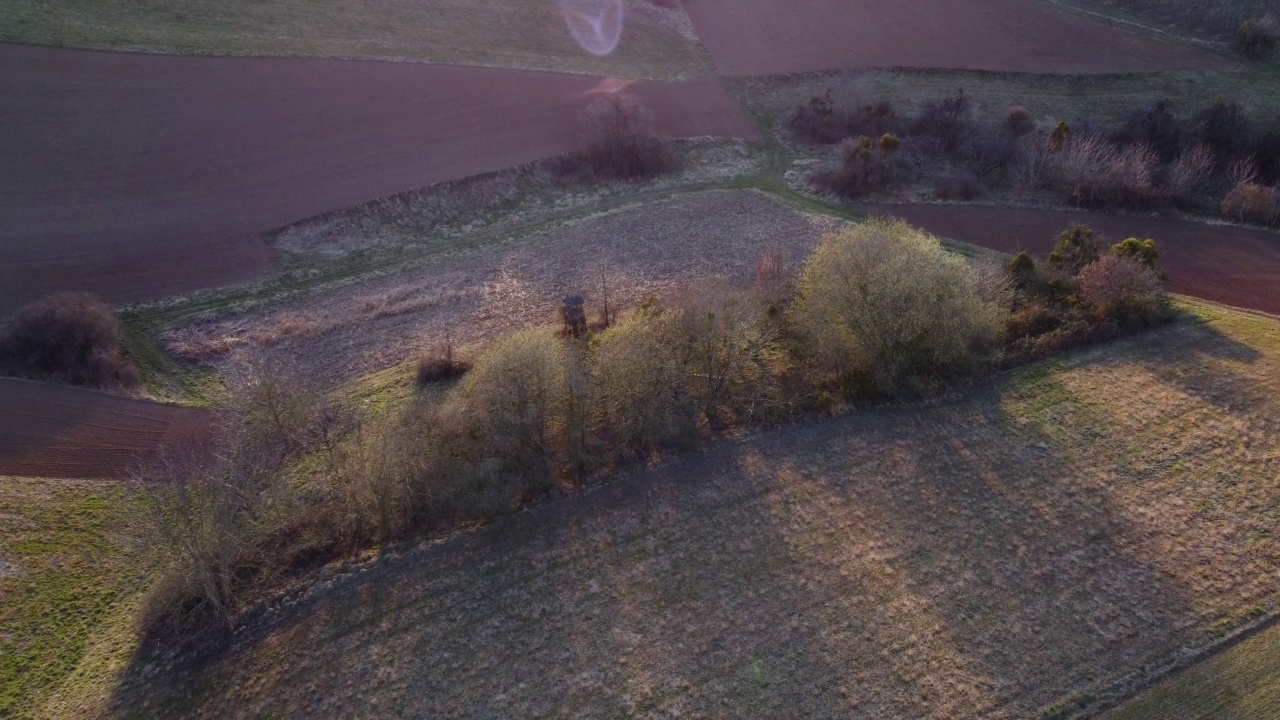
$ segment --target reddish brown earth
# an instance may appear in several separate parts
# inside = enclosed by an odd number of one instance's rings
[[[660,129],[676,136],[756,137],[756,128],[717,81],[620,83],[593,77],[454,66],[291,59],[188,57],[75,51],[0,44],[0,284],[0,317],[39,295],[62,289],[91,290],[118,304],[139,301],[256,278],[269,268],[272,255],[259,239],[261,231],[420,186],[500,169],[572,151],[576,144],[579,111],[597,94],[624,87],[654,109]]]
[[[0,379],[0,475],[30,477],[98,478],[119,476],[134,461],[167,439],[202,431],[208,416],[199,411],[80,389],[12,379]]]
[[[1129,237],[1156,238],[1161,253],[1160,264],[1169,276],[1172,291],[1226,304],[1280,315],[1280,234],[1238,227],[1101,213],[953,205],[883,205],[870,208],[876,214],[898,217],[941,236],[1007,253],[1027,252],[1043,257],[1051,250],[1059,233],[1074,223],[1087,223],[1113,243]]]
[[[684,0],[684,5],[721,73],[733,76],[771,75],[824,70],[875,67],[912,67],[1048,73],[1099,73],[1181,70],[1224,67],[1227,63],[1207,53],[1137,35],[1052,8],[1034,0],[787,0]]]

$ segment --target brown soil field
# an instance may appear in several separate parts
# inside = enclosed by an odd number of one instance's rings
[[[199,411],[121,397],[93,391],[41,383],[0,378],[0,476],[71,478],[103,478],[119,476],[130,464],[168,439],[203,430],[206,416]]]
[[[1254,607],[1272,607],[1280,587],[1280,432],[1280,328],[1274,319],[1205,306],[1208,322],[1184,322],[995,379],[946,402],[862,411],[844,418],[749,434],[533,509],[487,529],[417,549],[391,552],[363,571],[319,577],[240,633],[226,653],[169,671],[139,662],[128,672],[105,715],[136,717],[706,717],[1027,718],[1079,693],[1099,694],[1117,677],[1201,642],[1216,623],[1229,626]]]
[[[171,348],[193,359],[208,359],[243,352],[266,352],[270,362],[299,365],[303,375],[332,386],[438,349],[447,329],[454,343],[464,346],[532,325],[555,322],[560,301],[567,294],[585,294],[593,321],[601,310],[601,272],[607,278],[614,311],[635,306],[650,295],[715,275],[747,280],[764,249],[776,246],[797,264],[838,220],[808,215],[757,191],[706,191],[624,209],[519,238],[516,242],[443,259],[427,267],[309,297],[271,312],[233,317],[178,329],[166,335]]]
[[[1057,235],[1074,223],[1085,223],[1106,236],[1111,244],[1130,237],[1155,238],[1161,253],[1160,265],[1168,273],[1172,291],[1230,305],[1280,315],[1280,234],[1241,227],[1091,212],[937,204],[933,205],[881,205],[869,207],[876,214],[899,217],[940,236],[1010,254],[1023,251],[1045,258],[1056,241]]]
[[[797,0],[779,3],[772,0],[685,0],[684,6],[721,73],[732,76],[777,75],[800,72],[871,67],[914,67],[1042,73],[1113,73],[1225,68],[1226,62],[1206,52],[1162,42],[1055,9],[1035,0]]]
[[[61,50],[0,44],[0,156],[5,158],[0,195],[0,316],[42,294],[61,289],[91,290],[116,303],[130,303],[251,279],[268,270],[272,255],[257,237],[264,231],[326,212],[438,182],[471,176],[569,152],[577,147],[579,111],[597,94],[622,89],[635,94],[654,110],[660,129],[674,136],[756,137],[753,123],[717,82],[612,81],[594,77],[455,66],[286,59],[185,57]]]

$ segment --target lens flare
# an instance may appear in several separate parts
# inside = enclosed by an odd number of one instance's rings
[[[621,37],[623,26],[623,0],[560,0],[561,11],[569,31],[579,45],[589,53],[598,56],[607,56],[616,49]]]

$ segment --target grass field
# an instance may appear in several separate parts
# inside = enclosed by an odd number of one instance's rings
[[[1145,693],[1121,708],[1105,716],[1105,720],[1267,720],[1280,716],[1280,626],[1272,626],[1255,637]]]
[[[1200,0],[1058,0],[1062,4],[1117,17],[1125,21],[1145,24],[1183,36],[1212,41],[1228,43],[1234,41],[1236,31],[1245,20],[1259,18],[1268,13],[1274,14],[1278,11],[1272,0],[1221,0],[1217,2],[1204,2]]]
[[[557,2],[441,0],[222,0],[167,0],[163,2],[140,2],[136,0],[10,0],[0,5],[0,40],[89,48],[135,49],[185,53],[282,56],[308,56],[425,61],[577,72],[624,77],[684,77],[709,73],[711,67],[683,13],[662,9],[645,0],[630,0],[621,42],[611,55],[599,59],[580,48],[568,32]]]
[[[1192,72],[1099,76],[1054,76],[995,73],[898,69],[807,74],[783,78],[734,79],[731,85],[753,116],[766,128],[784,126],[794,109],[830,88],[838,105],[848,107],[884,100],[890,101],[901,116],[910,116],[919,111],[925,103],[963,90],[973,105],[975,116],[982,121],[1002,120],[1011,105],[1025,106],[1043,128],[1061,119],[1073,124],[1083,119],[1104,127],[1120,123],[1132,113],[1163,99],[1172,99],[1179,112],[1190,115],[1222,95],[1243,102],[1261,124],[1280,111],[1280,84],[1275,73],[1266,69],[1243,68],[1233,73]]]
[[[395,552],[363,571],[320,577],[204,666],[154,675],[146,664],[128,668],[110,704],[116,716],[593,716],[865,716],[890,718],[1021,717],[1089,708],[1095,697],[1122,695],[1170,660],[1268,615],[1280,590],[1280,479],[1280,323],[1271,318],[1196,303],[1198,319],[1003,376],[941,403],[863,411],[847,417],[752,434],[614,481],[443,544]]]
[[[129,500],[119,484],[97,481],[38,480],[0,477],[0,717],[48,718],[62,715],[109,696],[115,674],[124,668],[134,644],[133,621],[135,602],[145,586],[145,567],[127,543],[122,526],[122,511]]]

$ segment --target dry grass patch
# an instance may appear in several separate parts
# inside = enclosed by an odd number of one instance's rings
[[[168,332],[167,343],[181,354],[200,360],[228,357],[236,351],[266,351],[299,360],[326,382],[336,383],[396,364],[425,351],[435,350],[448,331],[457,347],[464,348],[519,328],[551,322],[564,295],[585,293],[591,322],[597,318],[606,285],[613,309],[627,308],[681,284],[714,275],[749,279],[761,254],[776,245],[784,254],[783,262],[796,264],[836,222],[830,218],[809,216],[755,191],[709,191],[595,216],[521,237],[509,244],[442,259],[426,268],[330,292],[260,316],[251,315],[189,326]]]
[[[1209,637],[1253,607],[1270,607],[1280,592],[1280,481],[1280,324],[1270,318],[1201,306],[1208,323],[1183,323],[994,380],[961,399],[930,406],[890,408],[753,435],[612,482],[592,492],[538,508],[474,534],[388,559],[359,574],[323,579],[200,671],[156,681],[139,666],[116,698],[122,715],[146,698],[151,712],[301,716],[714,716],[1027,717],[1110,685],[1111,679]]]
[[[66,0],[58,3],[18,0],[0,5],[0,38],[11,41],[93,48],[138,49],[207,54],[299,56],[408,60],[578,72],[621,77],[686,77],[710,74],[710,64],[698,45],[690,22],[681,10],[662,7],[648,0],[626,0],[625,28],[617,48],[607,57],[597,57],[581,49],[571,34],[556,2],[442,0],[381,2],[334,0],[252,2],[248,0],[173,0],[163,3],[141,3],[130,0]]]

